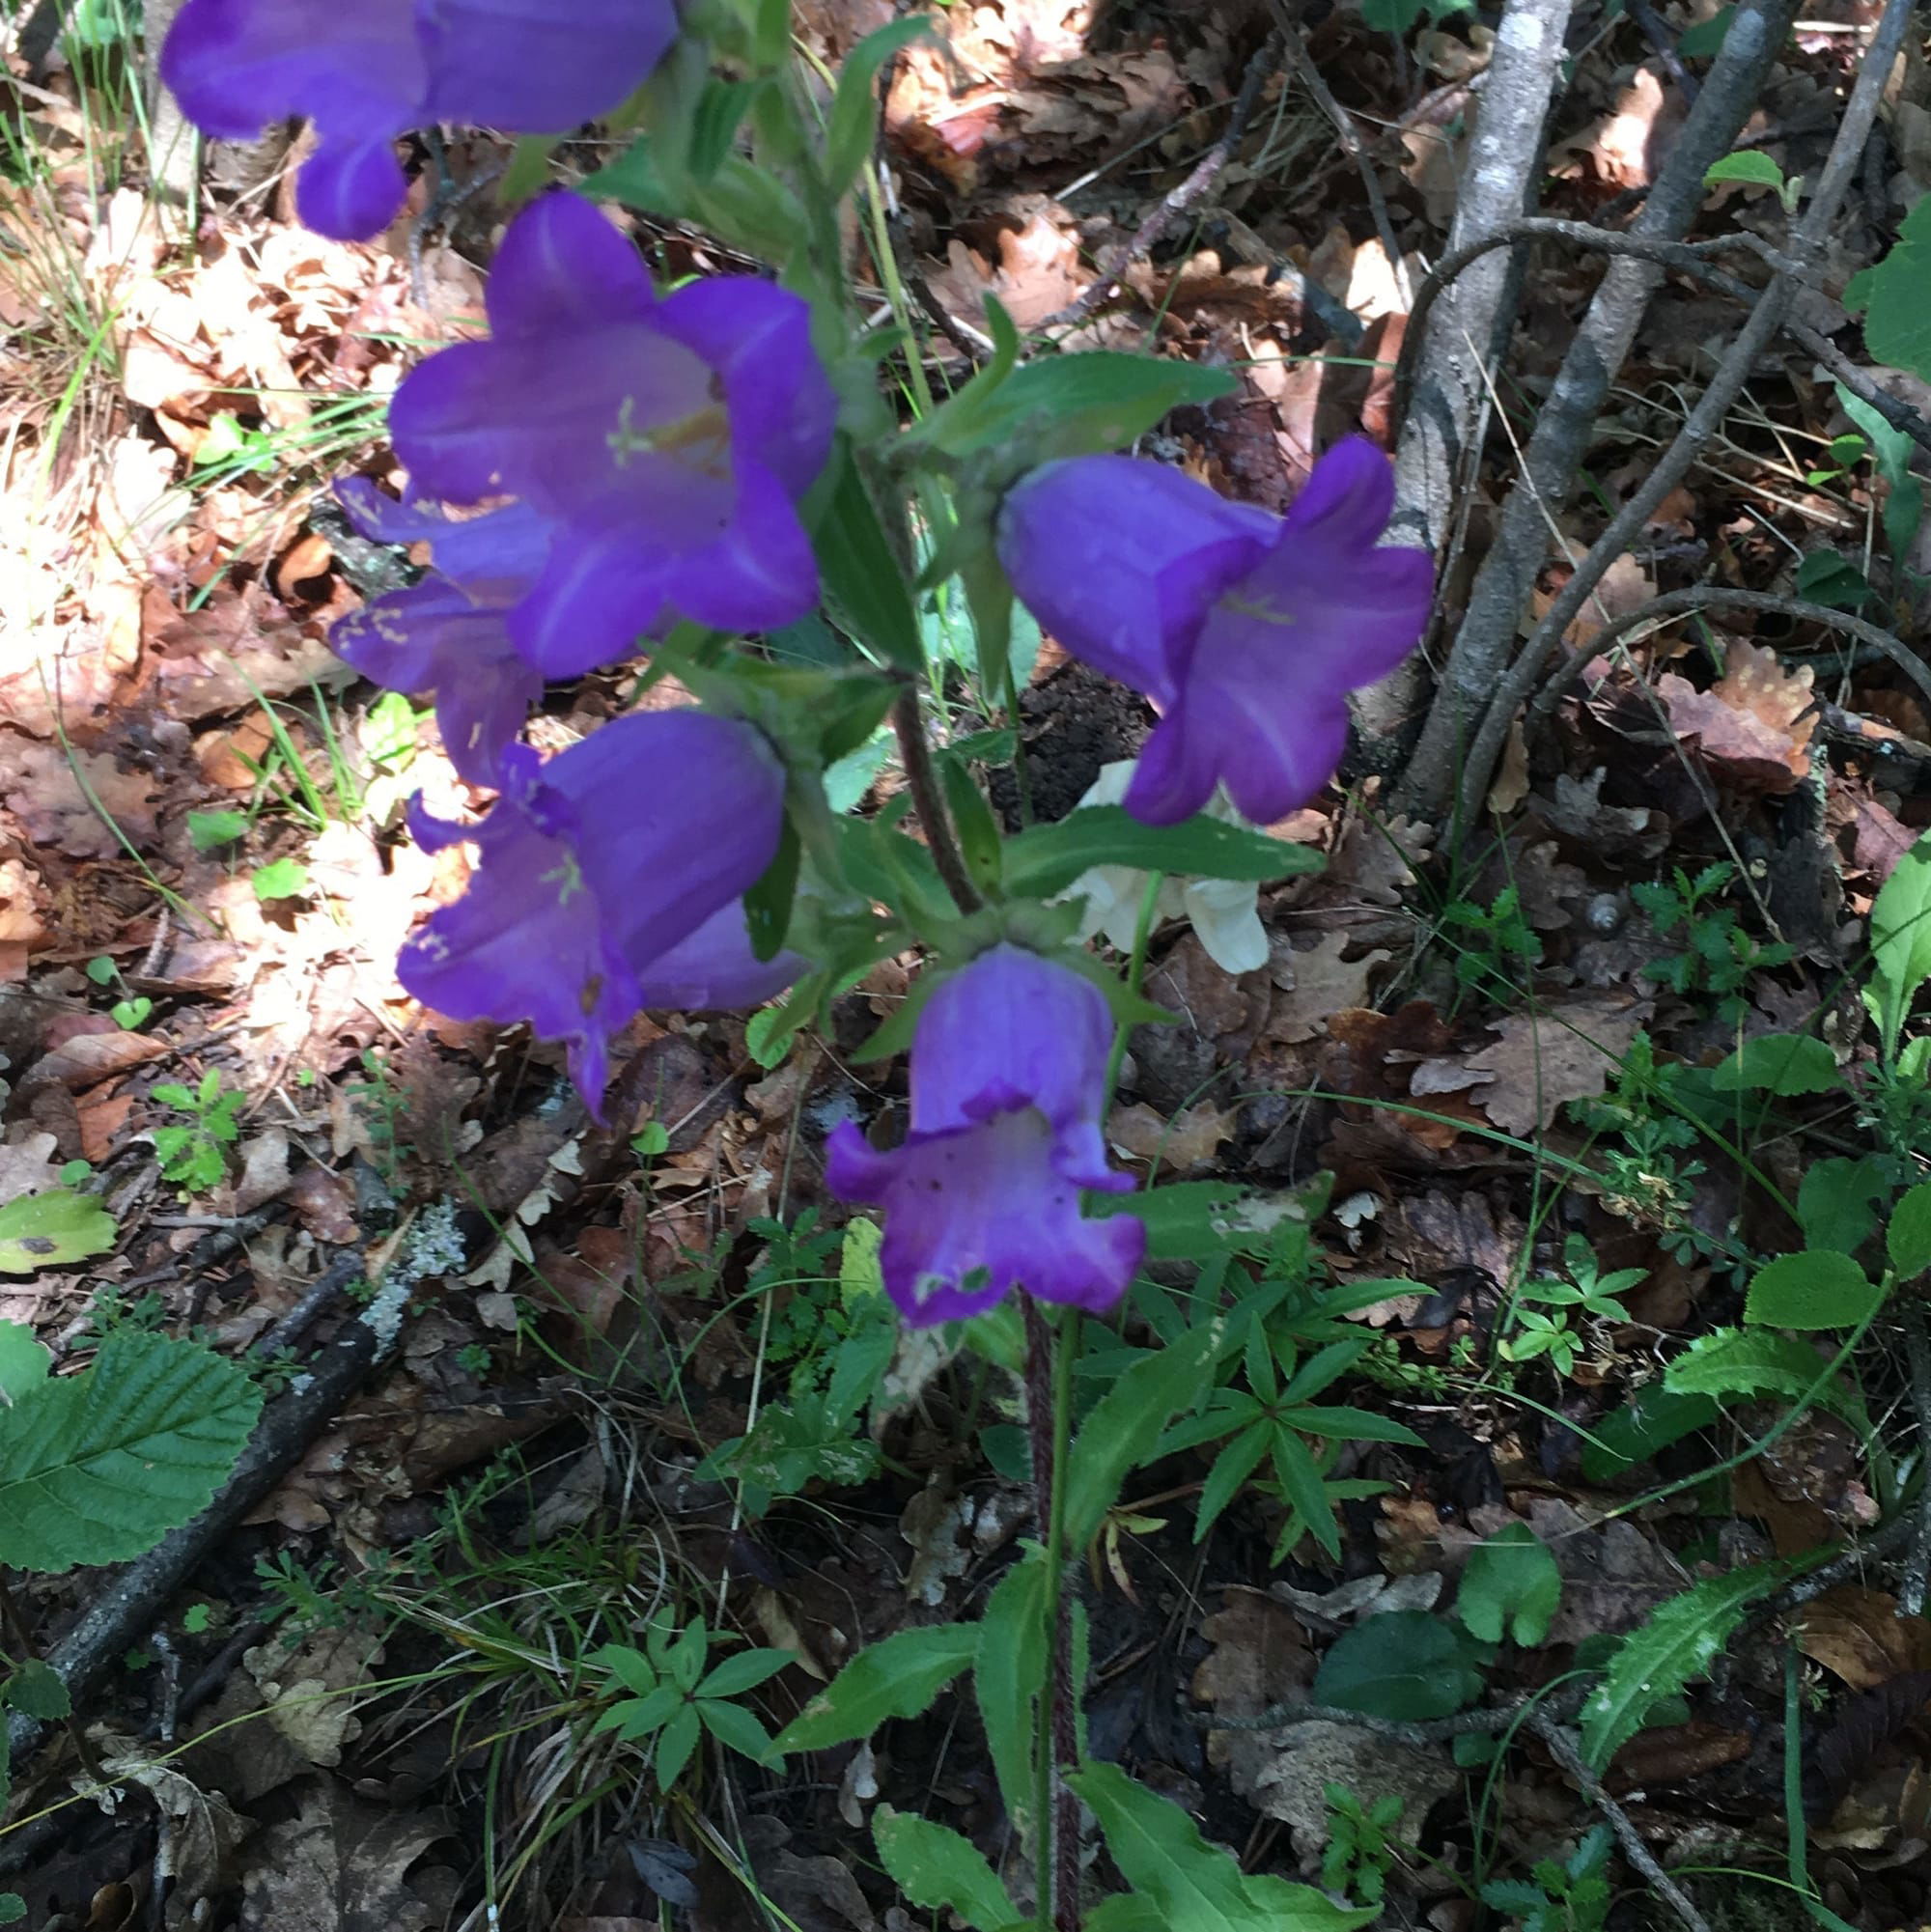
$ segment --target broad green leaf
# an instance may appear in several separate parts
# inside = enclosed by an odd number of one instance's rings
[[[1238,385],[1228,374],[1190,363],[1105,350],[1049,356],[1020,368],[998,384],[942,406],[909,437],[955,457],[989,450],[1023,452],[1027,468],[1060,458],[1120,449],[1147,432],[1175,407],[1207,403],[1233,392]]]
[[[225,809],[191,811],[185,817],[192,848],[198,854],[206,854],[241,837],[248,827],[248,816],[239,809]]]
[[[1798,1217],[1808,1250],[1831,1248],[1853,1254],[1871,1235],[1877,1224],[1876,1204],[1889,1194],[1891,1184],[1885,1162],[1868,1154],[1860,1158],[1829,1157],[1810,1165],[1803,1176],[1798,1198]]]
[[[246,1444],[262,1405],[261,1391],[244,1374],[204,1348],[133,1330],[110,1334],[83,1374],[44,1382],[0,1413],[0,1562],[48,1572],[132,1559],[206,1506]]]
[[[1683,59],[1703,59],[1715,56],[1721,48],[1736,12],[1735,4],[1726,4],[1708,19],[1695,22],[1684,30],[1678,41],[1677,51]]]
[[[1807,1035],[1775,1034],[1749,1040],[1711,1073],[1711,1086],[1717,1092],[1765,1091],[1782,1098],[1830,1091],[1842,1083],[1833,1053],[1823,1040]]]
[[[1805,1330],[1855,1327],[1873,1313],[1883,1299],[1881,1290],[1849,1255],[1829,1248],[1781,1256],[1765,1265],[1750,1280],[1746,1305],[1746,1322],[1756,1326]]]
[[[1128,1472],[1154,1455],[1170,1416],[1203,1393],[1223,1334],[1220,1323],[1204,1324],[1130,1366],[1091,1412],[1072,1445],[1067,1477],[1066,1533],[1068,1549],[1082,1551],[1099,1529]]]
[[[1581,1713],[1582,1754],[1593,1770],[1601,1774],[1621,1745],[1642,1727],[1657,1702],[1681,1693],[1690,1680],[1708,1668],[1749,1606],[1832,1554],[1823,1548],[1796,1561],[1766,1564],[1707,1579],[1659,1606],[1644,1624],[1625,1637],[1609,1660],[1602,1681]]]
[[[39,1194],[21,1196],[0,1207],[0,1274],[28,1274],[42,1267],[66,1266],[111,1249],[118,1234],[112,1217],[102,1208],[98,1197],[64,1189],[54,1189]]]
[[[1867,273],[1868,306],[1864,322],[1865,346],[1874,361],[1908,370],[1924,379],[1931,379],[1931,210],[1921,202],[1914,206],[1899,228],[1899,240],[1883,261]]]
[[[1014,893],[1048,896],[1062,890],[1092,867],[1107,864],[1177,876],[1260,882],[1320,871],[1324,861],[1318,853],[1200,814],[1175,826],[1145,826],[1115,804],[1082,807],[1057,822],[1028,827],[1006,845],[1007,876]]]
[[[1259,1932],[1262,1919],[1246,1892],[1240,1867],[1230,1853],[1205,1842],[1194,1820],[1179,1806],[1133,1780],[1113,1764],[1093,1762],[1067,1776],[1067,1782],[1095,1814],[1110,1855],[1133,1892],[1153,1902],[1164,1915],[1166,1925],[1191,1932],[1224,1932],[1250,1927]]]
[[[302,896],[309,891],[309,876],[305,867],[292,856],[285,856],[269,862],[256,870],[252,878],[252,885],[256,898],[265,903]]]
[[[31,1330],[24,1325],[10,1321],[0,1321],[0,1404],[10,1404],[45,1380],[51,1363],[51,1353],[36,1340]]]
[[[29,1911],[26,1902],[20,1894],[9,1891],[0,1894],[0,1925],[8,1925],[22,1922],[26,1918]]]
[[[1706,169],[1704,179],[1706,185],[1729,182],[1762,185],[1781,191],[1785,179],[1783,171],[1774,158],[1760,150],[1746,150],[1727,154]]]
[[[1563,1582],[1555,1559],[1525,1523],[1508,1523],[1470,1552],[1455,1600],[1456,1614],[1475,1638],[1495,1644],[1507,1636],[1525,1647],[1543,1642],[1561,1600]]]
[[[1243,1883],[1249,1898],[1262,1913],[1261,1925],[1287,1928],[1287,1932],[1354,1932],[1380,1918],[1379,1908],[1340,1906],[1317,1889],[1269,1874],[1248,1874]]]
[[[1118,1893],[1105,1898],[1083,1916],[1084,1932],[1172,1932],[1170,1921],[1162,1909],[1150,1900],[1131,1893]],[[1034,1932],[1035,1921],[1026,1921],[1023,1927],[1014,1928],[1014,1932]]]
[[[787,1650],[760,1648],[745,1651],[727,1658],[713,1668],[697,1686],[697,1694],[702,1697],[718,1698],[737,1696],[764,1683],[795,1661],[794,1653]]]
[[[1483,1683],[1475,1646],[1448,1622],[1423,1610],[1401,1610],[1369,1617],[1337,1639],[1322,1660],[1311,1694],[1313,1701],[1402,1721],[1422,1721],[1447,1716],[1466,1707],[1479,1694]]]
[[[718,1741],[734,1751],[757,1763],[772,1762],[776,1758],[771,1740],[757,1718],[742,1706],[724,1699],[700,1696],[695,1699],[694,1707],[704,1725]]]
[[[1701,1394],[1720,1398],[1776,1393],[1796,1401],[1807,1397],[1844,1416],[1862,1431],[1869,1428],[1861,1402],[1834,1377],[1812,1390],[1828,1364],[1813,1346],[1791,1335],[1761,1329],[1722,1328],[1698,1337],[1665,1368],[1665,1384],[1673,1392],[1687,1395]]]
[[[684,1771],[700,1739],[700,1721],[696,1708],[685,1703],[671,1716],[658,1735],[654,1755],[654,1769],[660,1793],[669,1793]]]
[[[951,1681],[973,1661],[979,1642],[979,1627],[969,1624],[945,1624],[901,1631],[858,1653],[776,1739],[776,1749],[786,1754],[867,1738],[886,1720],[920,1716]]]
[[[1887,1250],[1892,1268],[1900,1278],[1910,1280],[1931,1269],[1931,1183],[1921,1183],[1909,1190],[1894,1206],[1887,1230]]]
[[[949,1910],[979,1932],[995,1932],[1019,1919],[1019,1910],[986,1858],[963,1834],[912,1813],[901,1812],[882,1804],[873,1815],[873,1831],[882,1864],[907,1899],[923,1912]]]
[[[842,196],[853,184],[870,157],[875,136],[874,84],[882,68],[906,45],[934,32],[931,18],[920,15],[895,20],[864,36],[844,58],[827,122],[824,163],[827,188],[834,197]]]
[[[1900,856],[1873,904],[1869,921],[1874,976],[1863,997],[1877,1023],[1887,1061],[1894,1057],[1903,1022],[1917,990],[1931,977],[1931,834],[1926,834]],[[1924,284],[1927,293],[1917,297],[1917,322],[1931,351],[1931,284]],[[1931,221],[1931,207],[1920,201],[1904,225]],[[1931,230],[1925,231],[1925,266],[1931,269]],[[1931,378],[1931,353],[1926,353],[1924,374]],[[1898,363],[1898,358],[1886,355],[1881,359]]]
[[[23,1661],[0,1690],[7,1705],[42,1722],[61,1721],[70,1715],[72,1707],[68,1686],[59,1673],[43,1661],[31,1658]]]
[[[1595,1422],[1581,1450],[1583,1473],[1590,1482],[1602,1482],[1622,1474],[1636,1465],[1648,1461],[1656,1452],[1715,1420],[1720,1413],[1717,1403],[1707,1394],[1683,1394],[1670,1389],[1661,1378],[1645,1383],[1629,1400]]]
[[[1034,1769],[1035,1707],[1046,1679],[1049,1656],[1045,1617],[1046,1564],[1035,1552],[1008,1571],[991,1594],[980,1623],[980,1639],[974,1664],[974,1689],[996,1778],[1009,1812],[1023,1830],[1030,1831],[1035,1801]]]

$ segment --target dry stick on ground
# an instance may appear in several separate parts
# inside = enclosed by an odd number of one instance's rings
[[[1418,304],[1407,322],[1401,357],[1414,375],[1415,406],[1401,424],[1395,448],[1396,504],[1389,536],[1441,556],[1458,535],[1472,497],[1469,488],[1486,433],[1491,394],[1483,368],[1499,358],[1514,324],[1521,286],[1520,258],[1486,262],[1454,284],[1429,328]],[[1561,63],[1571,0],[1507,0],[1476,112],[1469,163],[1459,183],[1448,246],[1460,251],[1518,220],[1539,176],[1545,127]],[[1426,668],[1418,656],[1357,701],[1362,755],[1390,769],[1407,744],[1425,689]]]
[[[1566,499],[1587,448],[1593,426],[1664,271],[1657,264],[1621,256],[1611,261],[1588,305],[1524,451],[1521,472],[1503,509],[1499,532],[1477,574],[1420,738],[1394,796],[1396,808],[1423,818],[1436,815],[1451,801],[1467,739],[1505,668],[1549,543],[1548,522]],[[1631,233],[1646,238],[1681,239],[1702,203],[1704,171],[1729,150],[1755,101],[1797,11],[1799,0],[1745,0]]]
[[[1113,295],[1129,267],[1145,259],[1183,214],[1206,196],[1245,134],[1266,82],[1279,65],[1282,51],[1280,36],[1269,38],[1249,64],[1225,129],[1189,175],[1159,203],[1099,278],[1067,306],[1045,319],[1039,327],[1070,327],[1085,321]]]
[[[1779,328],[1799,285],[1793,276],[1778,276],[1763,294],[1677,435],[1581,562],[1489,697],[1481,714],[1481,726],[1467,756],[1460,786],[1459,809],[1463,825],[1474,823],[1512,719],[1552,652],[1612,563],[1625,552],[1719,428],[1753,372],[1757,358]],[[1851,182],[1911,14],[1911,0],[1888,0],[1836,136],[1789,251],[1803,271],[1817,258],[1841,197]],[[1522,606],[1520,599],[1509,607],[1511,633]],[[1605,278],[1605,285],[1625,263],[1618,258]],[[1731,31],[1733,36],[1746,15],[1739,14]]]
[[[1489,252],[1518,242],[1543,238],[1562,240],[1597,252],[1634,256],[1689,273],[1737,299],[1752,303],[1759,292],[1711,266],[1708,257],[1742,247],[1757,255],[1776,271],[1795,274],[1798,265],[1760,238],[1743,231],[1698,242],[1668,241],[1555,218],[1527,218],[1446,255],[1419,289],[1394,378],[1397,420],[1405,420],[1422,322],[1454,279]],[[1793,315],[1785,315],[1782,328],[1836,378],[1881,413],[1890,425],[1931,451],[1931,424],[1908,403],[1887,391],[1816,328]],[[1819,286],[1807,277],[1798,277],[1807,286]]]
[[[1896,636],[1852,614],[1792,598],[1712,585],[1698,585],[1655,597],[1605,626],[1558,667],[1535,701],[1527,726],[1531,736],[1545,728],[1560,700],[1592,662],[1629,632],[1655,621],[1702,610],[1734,610],[1784,616],[1832,628],[1859,640],[1897,665],[1931,700],[1931,668]]]

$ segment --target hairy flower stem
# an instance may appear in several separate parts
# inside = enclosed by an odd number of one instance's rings
[[[1035,1848],[1039,1932],[1079,1932],[1078,1806],[1072,1791],[1061,1783],[1058,1773],[1077,1768],[1078,1757],[1077,1699],[1070,1606],[1065,1587],[1065,1471],[1071,1422],[1074,1337],[1067,1332],[1077,1317],[1068,1313],[1054,1329],[1033,1297],[1022,1296],[1025,1327],[1027,1412],[1036,1498],[1036,1522],[1043,1531],[1047,1567],[1044,1610],[1050,1652],[1048,1675],[1040,1702],[1036,1752]]]
[[[929,744],[925,738],[915,687],[906,685],[892,705],[891,719],[909,787],[933,860],[958,910],[966,916],[980,910],[983,903],[970,879],[942,800]]]

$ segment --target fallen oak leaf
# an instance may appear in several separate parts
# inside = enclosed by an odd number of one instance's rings
[[[1471,1096],[1476,1106],[1503,1132],[1524,1137],[1552,1127],[1564,1104],[1601,1094],[1653,1008],[1649,1000],[1625,1001],[1612,993],[1550,1004],[1537,1013],[1513,1014],[1491,1025],[1498,1039],[1467,1054],[1469,1070],[1489,1082]]]

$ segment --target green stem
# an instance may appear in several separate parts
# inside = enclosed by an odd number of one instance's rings
[[[1077,1807],[1060,1785],[1059,1772],[1077,1768],[1077,1699],[1081,1688],[1075,1682],[1071,1620],[1066,1588],[1066,1471],[1071,1432],[1073,1365],[1077,1350],[1077,1313],[1060,1310],[1050,1322],[1029,1296],[1024,1302],[1027,1341],[1027,1387],[1039,1517],[1043,1529],[1046,1568],[1043,1610],[1049,1650],[1047,1675],[1039,1702],[1035,1760],[1035,1859],[1038,1932],[1077,1932],[1079,1870]]]

